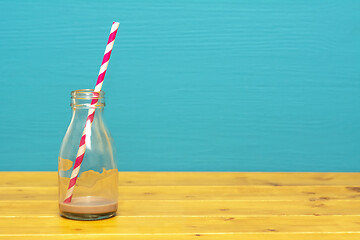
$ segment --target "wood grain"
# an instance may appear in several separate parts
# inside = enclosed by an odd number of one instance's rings
[[[243,239],[256,240],[269,239],[320,240],[325,239],[336,240],[343,239],[356,240],[360,238],[359,218],[360,214],[360,185],[358,185],[357,173],[201,173],[187,172],[183,173],[129,172],[120,173],[119,200],[119,209],[116,217],[105,220],[90,222],[74,221],[61,218],[58,214],[56,172],[0,172],[0,239],[145,239],[217,239],[234,240]]]
[[[119,186],[119,200],[208,200],[266,200],[270,201],[283,200],[306,200],[310,201],[325,200],[353,200],[360,199],[359,187],[353,186],[263,186],[258,185],[254,186]],[[5,200],[9,199],[16,200],[57,200],[57,187],[28,187],[0,187],[0,200]]]
[[[304,172],[297,172],[291,173],[291,178],[289,178],[289,173],[275,172],[197,172],[134,172],[119,172],[119,185],[122,186],[207,186],[241,186],[245,185],[276,186],[294,186],[319,185],[324,186],[329,185],[333,186],[340,185],[360,185],[360,173],[338,173],[334,172],[328,173]],[[43,187],[48,186],[57,186],[57,172],[21,172],[21,174],[15,174],[12,172],[1,172],[0,177],[0,186],[29,186],[34,187],[39,186]]]
[[[57,217],[27,218],[28,217],[7,218],[0,218],[0,225],[7,228],[0,228],[0,234],[4,235],[29,234],[50,234],[54,235],[59,234],[94,234],[105,238],[107,234],[113,235],[117,234],[120,235],[165,234],[206,234],[215,235],[219,233],[222,235],[229,233],[262,233],[266,232],[271,233],[276,232],[291,233],[360,233],[359,230],[358,216],[260,216],[252,217],[248,216],[238,217],[136,217],[116,217],[103,221],[89,222],[71,221]]]
[[[104,235],[90,234],[81,233],[63,234],[18,234],[12,235],[4,234],[0,234],[0,239],[20,240],[27,239],[37,239],[41,240],[52,239],[57,239],[76,240],[83,239],[98,240],[99,238],[112,240],[138,240],[136,239],[145,240],[150,240],[154,239],[165,240],[188,240],[186,239],[195,240],[199,240],[199,238],[207,240],[220,240],[218,239],[227,240],[262,240],[266,239],[273,240],[320,240],[318,239],[335,240],[343,239],[350,240],[358,240],[360,236],[360,233],[320,233],[272,233],[230,233],[220,234],[208,233],[172,234],[168,233],[160,234],[157,233],[153,234],[141,234],[143,235],[135,234],[107,234],[105,238]]]
[[[204,216],[208,217],[219,216],[223,217],[254,216],[271,216],[294,215],[299,216],[306,215],[310,216],[339,215],[351,215],[360,216],[360,200],[332,201],[323,200],[321,201],[304,201],[288,200],[270,201],[264,200],[260,201],[238,200],[119,200],[119,211],[117,216],[127,217],[181,217],[185,216],[200,217]],[[49,200],[38,200],[34,201],[18,200],[2,200],[0,203],[0,217],[17,217],[24,216],[29,217],[34,216],[34,209],[36,209],[36,217],[44,217],[57,216],[58,212],[58,202]]]

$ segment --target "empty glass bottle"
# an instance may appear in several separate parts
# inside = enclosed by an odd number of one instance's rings
[[[103,120],[103,110],[105,105],[104,96],[104,92],[96,93],[91,89],[82,89],[71,92],[71,106],[73,111],[71,121],[61,145],[59,155],[58,167],[59,187],[59,203],[60,215],[67,218],[81,220],[95,220],[107,218],[115,215],[117,210],[118,184],[118,172],[116,164],[115,151],[112,138]],[[85,140],[86,146],[85,154],[77,177],[72,196],[70,201],[65,201],[68,188],[80,142],[87,118],[89,109],[95,107],[95,113],[91,129],[87,131]],[[96,105],[92,107],[91,102],[95,98],[99,99]]]

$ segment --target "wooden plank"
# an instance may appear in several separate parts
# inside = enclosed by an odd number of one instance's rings
[[[158,234],[154,233],[146,234],[105,234],[87,234],[74,232],[70,234],[19,234],[0,234],[0,239],[9,240],[44,240],[53,239],[76,240],[84,239],[91,240],[148,240],[197,240],[201,239],[210,240],[265,240],[318,240],[339,240],[343,239],[350,240],[360,240],[360,233],[280,233],[276,232],[258,233],[198,233],[188,234],[176,233],[172,234],[170,233]]]
[[[360,187],[352,186],[119,186],[119,200],[261,200],[272,201],[281,200],[306,200],[310,201],[327,200],[353,200],[360,199]],[[57,200],[58,196],[58,191],[57,187],[0,187],[0,200]]]
[[[259,216],[264,215],[312,215],[316,216],[325,215],[358,215],[360,218],[360,201],[327,200],[314,202],[308,201],[257,201],[215,200],[211,201],[201,200],[190,200],[186,201],[178,200],[124,200],[119,202],[118,216],[171,216],[175,217],[190,216],[249,216],[255,215]],[[58,201],[0,201],[0,202],[0,217],[21,217],[25,216],[30,217],[58,216]]]
[[[292,173],[254,172],[203,172],[124,172],[119,174],[120,185],[141,186],[175,186],[179,185],[184,186],[200,186],[198,185],[210,186],[245,185],[267,185],[274,186],[291,185],[289,186],[298,185],[360,185],[360,173]]]
[[[0,235],[21,234],[70,234],[74,233],[81,234],[97,234],[98,236],[110,234],[164,234],[168,233],[177,234],[201,234],[242,233],[259,233],[270,232],[293,233],[360,233],[359,222],[359,216],[250,216],[228,217],[120,217],[116,217],[101,221],[74,221],[52,216],[48,217],[38,218],[31,217],[0,218]]]
[[[7,187],[20,186],[27,187],[25,186],[36,187],[57,186],[58,184],[57,172],[0,172],[0,187]]]
[[[119,172],[119,184],[122,186],[225,186],[244,185],[255,186],[259,185],[272,186],[293,186],[316,185],[360,185],[360,173],[301,173],[293,172],[295,173],[249,172],[240,173],[236,172],[149,172]],[[1,172],[0,177],[0,187],[29,186],[57,186],[57,172]]]

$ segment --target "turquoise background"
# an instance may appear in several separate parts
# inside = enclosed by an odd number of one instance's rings
[[[156,1],[9,1],[0,0],[0,67],[1,73],[0,170],[34,171],[57,170],[57,157],[60,144],[70,119],[69,94],[71,90],[94,87],[112,21],[116,20],[121,22],[103,89],[106,93],[106,119],[117,146],[120,170],[153,171],[360,171],[359,125],[360,115],[360,0],[295,1],[283,0],[213,1],[208,0]]]

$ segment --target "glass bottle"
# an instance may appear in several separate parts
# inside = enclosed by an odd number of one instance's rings
[[[79,220],[95,220],[102,219],[114,216],[117,210],[118,184],[118,172],[116,164],[115,151],[112,138],[103,120],[103,111],[105,104],[103,90],[99,93],[95,93],[93,89],[82,89],[71,92],[72,119],[63,140],[60,148],[58,165],[59,193],[59,203],[60,215],[67,218]],[[88,114],[88,110],[92,107],[95,107],[95,113],[91,129],[91,131],[86,132],[86,149],[85,153],[76,182],[71,200],[69,203],[64,202],[65,198],[80,142]],[[91,106],[91,101],[95,98],[99,99],[95,106]]]

